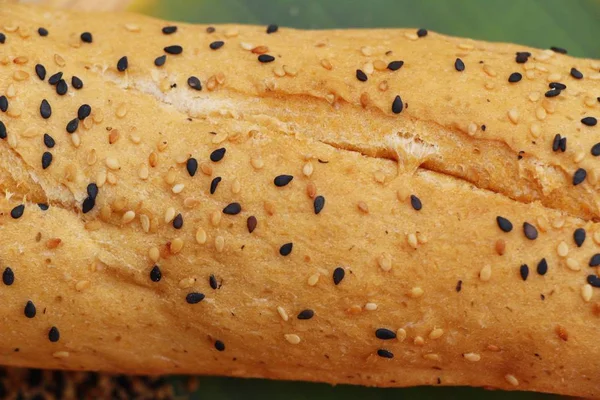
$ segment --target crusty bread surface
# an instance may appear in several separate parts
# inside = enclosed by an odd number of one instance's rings
[[[0,365],[153,374],[185,373],[318,381],[379,386],[464,385],[549,392],[590,397],[600,397],[599,295],[600,233],[599,179],[600,131],[600,63],[547,50],[453,38],[422,30],[366,30],[300,31],[286,28],[226,25],[206,26],[167,22],[126,13],[77,13],[20,5],[3,5],[0,14],[0,184]]]

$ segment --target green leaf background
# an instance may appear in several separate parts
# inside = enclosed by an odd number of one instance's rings
[[[132,10],[166,19],[202,23],[244,23],[265,25],[273,22],[283,26],[310,29],[388,27],[423,27],[442,33],[492,41],[512,42],[542,48],[553,46],[566,48],[572,55],[591,58],[600,58],[600,0],[344,0],[152,0],[133,3]],[[190,397],[196,399],[226,400],[235,399],[270,399],[305,400],[321,399],[334,400],[433,399],[552,399],[558,396],[530,393],[491,391],[475,388],[458,388],[424,387],[397,389],[369,388],[343,385],[337,386],[298,382],[282,382],[252,379],[214,378],[200,378],[200,388]],[[177,390],[183,394],[183,380],[175,377],[173,381]]]

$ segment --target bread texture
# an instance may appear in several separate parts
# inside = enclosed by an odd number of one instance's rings
[[[9,4],[0,11],[0,92],[6,104],[0,115],[6,133],[0,143],[0,274],[0,363],[13,366],[155,374],[183,373],[316,381],[381,386],[466,385],[600,397],[599,294],[598,169],[594,146],[599,139],[600,78],[598,61],[572,58],[555,51],[453,38],[421,30],[300,31],[286,28],[226,25],[210,27],[167,22],[126,13],[77,13]]]

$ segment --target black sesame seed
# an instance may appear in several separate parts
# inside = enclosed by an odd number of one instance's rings
[[[363,70],[358,69],[356,71],[356,77],[359,81],[364,82],[366,82],[368,79],[367,75],[362,71]]]
[[[162,28],[162,33],[166,35],[172,34],[176,32],[177,30],[177,26],[167,26]]]
[[[11,217],[14,219],[18,219],[23,216],[25,205],[22,204],[15,207],[11,210]]]
[[[182,53],[183,49],[180,45],[172,45],[170,46],[165,46],[163,50],[168,54],[174,55],[178,55]]]
[[[228,204],[223,210],[223,213],[229,215],[236,215],[240,213],[241,211],[241,205],[238,203],[236,202]]]
[[[456,58],[454,65],[455,69],[460,72],[461,72],[465,70],[465,66],[464,62],[459,58]]]
[[[426,29],[422,28],[417,31],[417,36],[419,37],[423,37],[427,36],[428,32]]]
[[[66,127],[66,131],[71,134],[75,132],[76,131],[78,127],[79,121],[77,118],[72,119],[74,120],[69,121],[69,122]]]
[[[583,74],[578,70],[575,68],[571,68],[570,73],[571,76],[576,79],[581,79],[583,78]]]
[[[195,76],[190,76],[187,80],[187,82],[188,86],[194,89],[199,91],[203,89],[202,88],[201,81]]]
[[[87,213],[93,209],[95,205],[95,199],[91,197],[88,197],[83,201],[82,206],[82,211],[83,213]]]
[[[225,349],[225,345],[222,341],[218,340],[216,340],[214,345],[216,350],[220,351],[224,351]]]
[[[562,54],[567,54],[567,50],[563,48],[556,47],[552,46],[554,47],[550,47],[551,50],[557,53]]]
[[[291,175],[280,175],[274,178],[274,182],[275,186],[279,187],[283,187],[287,185],[293,180],[293,176]]]
[[[422,209],[422,204],[420,200],[417,196],[413,195],[411,195],[410,198],[411,204],[414,209],[418,211]]]
[[[314,207],[314,213],[318,215],[322,210],[324,207],[325,203],[325,199],[324,197],[319,195],[315,197],[313,205]]]
[[[53,158],[52,154],[49,152],[44,152],[41,159],[42,163],[42,168],[45,169],[46,169],[51,165]]]
[[[269,63],[275,60],[275,57],[272,56],[268,54],[262,54],[258,56],[258,61],[262,63]]]
[[[216,30],[217,29],[211,26],[210,26],[206,28],[206,32],[210,34],[210,33],[214,33]]]
[[[36,64],[35,69],[36,74],[40,80],[44,81],[44,80],[46,76],[46,70],[44,66],[40,64]]]
[[[202,301],[205,297],[205,295],[201,293],[196,292],[192,292],[186,295],[186,302],[190,304],[196,304]]]
[[[36,308],[33,302],[29,300],[26,304],[25,308],[24,309],[24,313],[27,318],[34,318],[36,315]]]
[[[7,137],[7,132],[5,124],[1,121],[0,122],[0,139],[6,139]]]
[[[560,152],[564,152],[566,151],[567,143],[567,139],[568,138],[564,137],[560,139],[559,148],[562,151]]]
[[[214,162],[218,162],[222,160],[226,152],[226,148],[221,148],[214,150],[210,155],[210,160]]]
[[[215,50],[217,50],[221,48],[224,44],[224,42],[222,41],[215,41],[209,44],[210,49]]]
[[[457,283],[456,288],[455,287],[456,291],[456,292],[460,292],[462,289],[462,285],[463,281],[461,280],[460,279]]]
[[[508,82],[513,83],[515,83],[521,81],[522,77],[522,74],[517,72],[515,72],[511,74],[508,79]]]
[[[305,309],[298,314],[297,319],[302,320],[306,320],[311,319],[314,315],[314,311],[310,309]]]
[[[38,29],[38,33],[41,37],[45,37],[48,36],[48,30],[42,27],[39,27]]]
[[[127,56],[124,56],[120,58],[117,63],[117,70],[121,72],[125,71],[128,67],[128,60]]]
[[[84,104],[79,107],[77,115],[79,120],[83,120],[88,117],[91,113],[91,106],[87,105],[89,104]]]
[[[600,277],[599,277],[596,275],[588,275],[587,280],[588,283],[592,286],[598,288],[600,288]]]
[[[60,334],[58,329],[54,326],[49,330],[48,336],[49,340],[54,343],[59,341],[60,337]]]
[[[57,72],[49,77],[48,82],[51,85],[56,85],[62,79],[63,73],[61,72]]]
[[[1,96],[0,97],[0,111],[5,112],[8,110],[9,103],[7,97],[3,95]]]
[[[531,53],[529,52],[517,52],[516,55],[516,62],[520,64],[526,63],[531,55]]]
[[[594,254],[591,258],[589,262],[589,266],[591,267],[595,267],[600,265],[600,254]]]
[[[157,57],[154,61],[154,65],[158,67],[162,66],[165,64],[166,60],[166,55],[164,55]]]
[[[219,288],[218,282],[215,276],[211,274],[209,277],[209,284],[211,288],[215,290]]]
[[[92,34],[89,32],[83,32],[80,36],[81,40],[86,43],[92,43],[93,39]]]
[[[2,275],[2,280],[5,286],[10,286],[14,283],[14,279],[15,279],[13,270],[9,267],[6,267]]]
[[[583,244],[586,238],[586,233],[585,229],[581,228],[579,228],[574,231],[573,237],[577,247],[581,247]]]
[[[594,126],[597,124],[597,120],[595,117],[587,116],[589,117],[584,117],[581,121],[584,125],[589,126]]]
[[[46,99],[43,99],[40,105],[40,114],[42,117],[42,118],[46,119],[50,118],[50,117],[52,113],[52,109],[50,105]]]
[[[255,216],[249,216],[247,220],[247,228],[249,232],[250,233],[251,233],[256,229],[257,225],[257,220]]]
[[[266,33],[269,34],[277,32],[279,28],[278,25],[274,24],[271,24],[267,26]]]
[[[529,273],[529,267],[525,264],[524,264],[520,266],[520,275],[523,281],[526,281],[528,277]]]
[[[386,358],[390,359],[394,357],[394,355],[392,352],[385,349],[378,349],[377,352],[378,356],[383,357],[381,358]]]
[[[189,175],[193,177],[196,173],[198,168],[198,161],[194,158],[189,158],[186,163],[186,168]]]
[[[6,39],[6,38],[5,34],[4,34],[0,32],[0,44],[4,44]]]
[[[575,186],[581,184],[585,179],[587,175],[586,169],[580,168],[574,173],[573,178],[573,185]]]
[[[404,62],[402,61],[392,61],[388,64],[387,68],[392,71],[395,71],[399,69],[403,66]]]
[[[56,85],[56,93],[62,96],[66,94],[68,90],[68,86],[65,80],[64,79],[60,79]]]
[[[559,82],[551,82],[550,84],[549,82],[549,87],[553,89],[564,90],[568,89],[566,88],[568,87],[564,84]]]
[[[82,88],[83,87],[83,83],[80,78],[76,77],[78,76],[73,76],[71,81],[72,87],[78,90]]]
[[[543,259],[538,263],[537,268],[537,273],[542,276],[546,274],[548,269],[548,265],[546,260],[545,258],[541,258]]]
[[[499,227],[502,231],[507,232],[511,232],[513,228],[513,226],[511,222],[507,219],[500,216],[497,216],[496,220]]]
[[[395,339],[396,337],[396,333],[389,329],[384,328],[380,328],[376,330],[375,335],[378,339],[387,340]]]
[[[593,146],[592,146],[591,150],[591,154],[594,156],[599,156],[600,154],[600,143],[598,143]]]
[[[288,256],[292,251],[293,245],[293,243],[286,243],[281,246],[279,250],[280,255],[284,256]]]
[[[560,143],[561,137],[561,135],[560,134],[556,134],[553,140],[552,149],[555,152],[559,150]]]
[[[178,213],[173,220],[172,224],[175,229],[181,229],[183,226],[183,217],[181,213]]]
[[[43,211],[45,211],[49,209],[49,205],[44,203],[38,203],[38,207]]]
[[[155,282],[159,282],[161,280],[162,276],[161,270],[160,269],[158,265],[154,265],[149,274],[151,281]]]
[[[333,275],[333,280],[335,285],[338,285],[344,278],[345,274],[345,270],[341,267],[338,267],[334,270]]]
[[[538,231],[537,230],[533,225],[527,222],[524,222],[523,226],[523,230],[525,235],[529,240],[533,240],[537,239],[538,235]]]
[[[392,104],[392,112],[396,114],[397,114],[401,113],[404,107],[401,97],[398,95],[397,95],[394,100]]]
[[[545,93],[545,97],[550,98],[558,96],[561,92],[561,90],[559,89],[551,89]]]
[[[96,183],[89,183],[87,187],[87,193],[89,197],[95,200],[97,197],[99,190],[99,189]]]

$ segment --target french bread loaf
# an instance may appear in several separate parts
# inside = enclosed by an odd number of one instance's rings
[[[44,368],[159,374],[184,373],[301,380],[381,386],[466,385],[600,397],[600,347],[596,344],[600,318],[598,263],[600,241],[598,184],[600,65],[597,61],[571,58],[561,52],[453,38],[422,30],[299,31],[287,28],[225,25],[208,27],[166,22],[126,13],[78,13],[9,4],[0,11],[0,187],[4,193],[0,201],[0,364]]]

